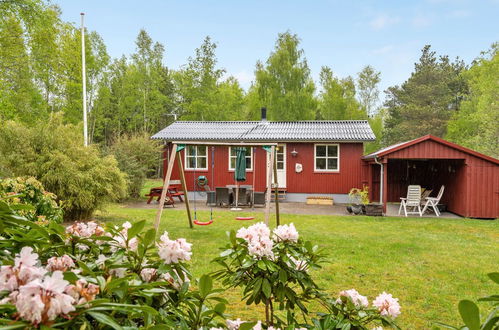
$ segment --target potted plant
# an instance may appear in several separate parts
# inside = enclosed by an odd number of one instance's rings
[[[347,211],[348,211],[357,215],[360,214],[364,213],[365,204],[366,206],[369,202],[368,193],[368,188],[369,187],[365,186],[361,189],[357,188],[352,188],[349,193],[349,197],[351,204],[351,205],[347,207]]]

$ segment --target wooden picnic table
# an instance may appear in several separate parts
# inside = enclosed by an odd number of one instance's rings
[[[176,197],[181,202],[183,202],[182,196],[184,196],[184,192],[180,190],[180,183],[174,183],[169,185],[166,195],[166,197],[165,204],[174,206],[174,198]],[[149,198],[146,204],[150,204],[152,200],[156,197],[156,199],[159,203],[163,189],[161,186],[159,187],[155,187],[151,188],[149,193],[144,196],[150,197]]]

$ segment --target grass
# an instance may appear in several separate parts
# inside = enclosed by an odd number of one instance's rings
[[[283,224],[293,222],[303,238],[319,245],[327,255],[327,259],[320,271],[315,271],[313,275],[319,285],[330,295],[336,295],[340,290],[354,288],[371,299],[384,290],[398,297],[403,310],[397,324],[406,329],[416,329],[431,328],[432,322],[441,321],[460,326],[457,304],[460,299],[475,299],[497,292],[497,285],[487,279],[486,274],[497,270],[499,256],[499,221],[486,221],[463,219],[379,218],[355,216],[309,216],[285,214],[281,216]],[[193,244],[193,258],[190,269],[196,277],[215,270],[217,266],[210,262],[227,242],[226,231],[248,225],[257,221],[263,221],[263,213],[252,214],[257,220],[243,222],[234,220],[235,213],[215,209],[215,222],[209,226],[196,226],[193,230],[189,229],[185,211],[179,207],[175,209],[164,209],[160,230],[167,230],[172,238],[184,237]],[[118,204],[112,204],[95,216],[101,221],[147,220],[152,226],[156,213],[155,209],[128,208]],[[263,311],[260,307],[247,306],[240,301],[240,290],[231,290],[224,295],[231,302],[227,312],[243,319],[263,319]],[[205,211],[197,212],[203,222],[209,217],[209,213]],[[486,310],[491,306],[480,303]],[[240,215],[250,215],[250,212],[241,212]],[[319,307],[312,305],[311,311]]]

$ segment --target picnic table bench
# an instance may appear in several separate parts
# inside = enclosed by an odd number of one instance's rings
[[[180,202],[183,202],[182,196],[184,196],[184,192],[179,189],[181,185],[180,180],[171,180],[166,195],[165,204],[174,206],[174,197],[178,198]],[[152,187],[149,193],[144,196],[149,197],[146,204],[150,204],[152,200],[156,197],[156,199],[159,203],[163,189],[163,187]]]

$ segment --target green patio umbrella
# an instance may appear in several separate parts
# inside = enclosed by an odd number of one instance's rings
[[[239,186],[237,182],[246,180],[246,148],[242,147],[237,147],[236,149],[235,147],[236,155],[236,161],[234,174],[234,178],[236,182],[237,186],[236,193],[236,206],[234,210],[239,210],[238,208],[239,190]]]
[[[237,147],[239,148],[235,148],[236,154],[236,162],[234,174],[234,179],[237,181],[245,181],[246,179],[246,148]]]

